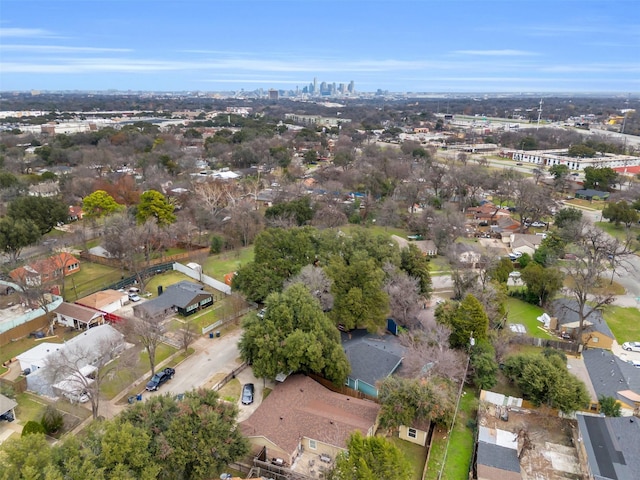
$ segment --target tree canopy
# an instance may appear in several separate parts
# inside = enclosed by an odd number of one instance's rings
[[[263,318],[254,315],[247,318],[243,324],[244,332],[239,344],[242,358],[251,364],[256,376],[273,379],[280,373],[298,372],[319,374],[337,384],[343,384],[349,372],[349,364],[340,342],[339,332],[324,313],[317,299],[313,297],[303,284],[295,283],[281,293],[273,293],[266,299],[266,311]]]
[[[468,348],[470,345],[470,338],[473,337],[477,341],[487,339],[489,320],[482,304],[475,296],[469,294],[459,303],[447,302],[437,309],[436,314],[437,321],[451,327],[451,333],[449,341],[452,348]]]
[[[18,197],[8,205],[7,216],[15,219],[30,220],[34,222],[38,227],[42,235],[51,231],[56,224],[66,222],[68,217],[68,207],[62,202],[54,198],[33,196]]]
[[[539,405],[544,403],[553,408],[557,408],[566,413],[572,412],[585,406],[589,401],[589,395],[583,382],[568,371],[565,358],[561,353],[547,350],[546,354],[522,354],[511,356],[505,361],[504,372],[506,376],[520,388],[525,398]]]
[[[590,188],[608,192],[618,181],[618,175],[616,171],[609,167],[585,167],[584,170],[585,177],[584,186],[585,190]]]
[[[22,218],[17,219],[10,217],[6,217],[0,220],[0,250],[10,256],[12,262],[16,262],[23,248],[37,242],[41,237],[41,232],[36,223],[31,220]]]
[[[136,219],[140,224],[145,223],[148,219],[153,218],[157,221],[158,225],[163,226],[170,225],[176,221],[176,217],[174,213],[174,207],[163,194],[155,190],[146,190],[140,197],[140,201],[137,207]]]
[[[113,197],[103,190],[97,190],[85,197],[84,197],[82,205],[84,214],[90,219],[97,219],[115,212],[124,208],[124,207],[116,202]]]
[[[392,480],[412,478],[413,470],[410,462],[399,448],[381,436],[364,437],[357,431],[350,438],[347,445],[347,452],[342,453],[336,458],[335,467],[328,475],[329,480]]]

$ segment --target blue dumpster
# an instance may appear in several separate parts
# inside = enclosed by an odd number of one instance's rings
[[[212,338],[210,339],[214,338],[214,332],[210,332],[209,334],[209,338]]]
[[[137,393],[136,399],[137,401],[141,401],[142,399],[142,395],[140,392],[138,395]]]

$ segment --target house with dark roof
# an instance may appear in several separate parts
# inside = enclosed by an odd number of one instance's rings
[[[511,432],[498,429],[480,426],[478,430],[478,439],[476,447],[476,467],[478,480],[522,480],[521,469],[517,451],[517,437]]]
[[[159,296],[151,300],[145,301],[133,306],[133,312],[136,317],[147,320],[156,320],[164,318],[176,312],[184,316],[189,316],[204,308],[211,306],[214,302],[213,295],[205,290],[201,285],[192,282],[182,281],[168,287],[160,292]]]
[[[53,311],[56,316],[56,320],[58,324],[73,328],[77,330],[88,329],[105,323],[104,313],[97,310],[80,305],[64,302]]]
[[[580,461],[583,467],[589,473],[587,478],[595,480],[634,480],[640,478],[640,419],[633,417],[628,418],[620,417],[605,417],[577,414],[577,448]]]
[[[625,361],[608,351],[599,349],[585,349],[582,354],[583,359],[588,378],[583,380],[587,383],[587,388],[595,398],[591,401],[597,403],[599,398],[603,396],[615,398],[620,405],[623,416],[629,416],[640,413],[640,369]]]
[[[600,191],[593,189],[583,189],[575,191],[575,197],[584,199],[589,200],[597,199],[602,200],[606,200],[610,195],[610,193],[605,191]]]
[[[252,449],[252,453],[256,454],[266,448],[267,452],[266,458],[281,459],[284,464],[292,465],[303,452],[317,455],[320,460],[329,463],[341,452],[345,450],[350,435],[357,430],[364,436],[370,436],[375,434],[380,406],[375,402],[351,397],[331,391],[308,377],[300,374],[290,376],[282,383],[278,383],[273,390],[247,420],[240,422],[239,427],[244,436],[248,438]]]
[[[584,313],[591,312],[583,323],[583,330],[581,343],[587,347],[603,349],[611,349],[614,338],[615,338],[599,310],[592,310],[590,306],[584,305]],[[557,299],[551,303],[551,313],[557,320],[555,329],[559,334],[566,333],[574,337],[579,328],[579,307],[577,301],[570,299]]]
[[[400,366],[403,359],[404,349],[399,343],[397,337],[390,335],[373,335],[364,330],[355,330],[348,333],[342,332],[341,337],[342,345],[351,366],[351,371],[347,378],[347,386],[373,397],[378,397],[377,383],[395,372]]]

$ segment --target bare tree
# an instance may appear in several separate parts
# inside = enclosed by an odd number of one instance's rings
[[[401,343],[407,348],[403,365],[403,370],[408,378],[427,377],[433,375],[451,378],[455,381],[459,381],[464,377],[466,364],[464,352],[449,348],[449,337],[452,331],[447,327],[438,323],[432,318],[423,322],[423,328],[409,331],[401,334],[399,338]]]
[[[144,347],[148,355],[151,372],[151,376],[155,374],[156,356],[157,347],[163,342],[164,338],[165,329],[158,321],[152,320],[146,320],[135,318],[127,318],[125,327],[136,339],[138,343]]]
[[[410,276],[403,271],[399,271],[392,264],[386,263],[383,268],[387,276],[383,289],[387,294],[389,298],[389,304],[391,316],[405,327],[415,327],[419,322],[417,316],[420,306],[424,301],[420,295],[419,279]]]
[[[595,312],[610,304],[614,298],[614,294],[601,287],[604,273],[609,269],[621,268],[625,269],[632,268],[627,259],[632,252],[631,245],[631,236],[624,241],[611,237],[603,231],[594,226],[584,223],[581,232],[573,241],[572,247],[576,254],[576,259],[566,265],[565,272],[570,280],[568,290],[576,302],[575,307],[567,307],[576,313],[579,319],[579,327],[577,333],[577,340],[581,341],[585,321]]]
[[[321,267],[311,265],[307,265],[301,269],[299,273],[285,282],[284,289],[296,283],[302,283],[319,302],[324,312],[331,310],[334,300],[331,290],[332,282]]]
[[[178,339],[181,347],[186,354],[191,344],[197,339],[198,333],[195,328],[192,322],[187,320],[179,331],[178,334]]]
[[[86,394],[91,403],[93,419],[98,417],[101,394],[100,390],[104,380],[110,377],[116,369],[120,371],[126,371],[129,366],[133,365],[137,355],[135,349],[129,349],[122,354],[117,362],[112,362],[126,345],[121,334],[114,329],[106,334],[95,344],[90,347],[81,347],[77,345],[61,349],[48,357],[45,366],[48,379],[53,383],[62,383],[64,391],[76,395]]]

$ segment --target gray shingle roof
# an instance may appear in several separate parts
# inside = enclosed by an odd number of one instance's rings
[[[376,382],[385,378],[397,369],[402,359],[401,347],[394,344],[395,337],[389,336],[381,337],[365,334],[361,332],[354,331],[350,340],[343,334],[343,347],[351,366],[350,378],[361,380],[371,385],[375,386]],[[388,340],[383,340],[380,338],[388,338]]]
[[[488,443],[484,442],[478,442],[477,457],[477,463],[483,465],[503,470],[515,472],[521,472],[520,465],[516,450]]]
[[[154,299],[145,302],[135,307],[144,311],[152,317],[173,307],[184,308],[191,304],[197,296],[205,294],[210,295],[198,284],[186,281],[181,281],[166,288],[163,293]]]
[[[591,382],[598,397],[603,395],[611,397],[618,398],[617,392],[625,390],[631,390],[640,394],[640,369],[628,363],[623,361],[609,351],[597,349],[587,349],[582,352],[585,365]]]
[[[575,300],[569,299],[559,299],[552,302],[551,308],[554,316],[558,319],[558,325],[560,326],[565,324],[579,321],[579,317],[578,313],[579,309],[578,304]],[[615,338],[602,316],[601,312],[596,310],[587,317],[586,321],[592,324],[592,325],[585,329],[585,331],[594,330],[603,334],[611,338]],[[591,308],[585,305],[584,312],[589,312]]]
[[[589,466],[595,478],[601,480],[632,480],[637,479],[640,471],[640,419],[633,417],[622,417],[618,418],[589,416],[578,414],[577,418],[579,431],[587,454]]]

